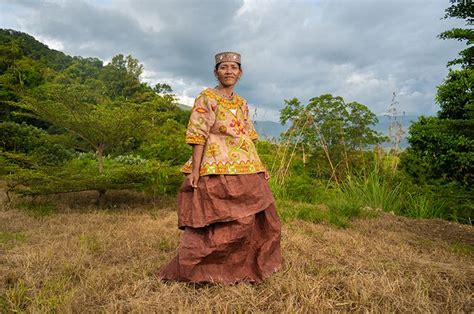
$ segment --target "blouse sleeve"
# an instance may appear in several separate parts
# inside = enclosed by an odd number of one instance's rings
[[[244,108],[244,115],[245,127],[248,133],[248,134],[252,141],[256,141],[258,139],[258,135],[256,131],[253,123],[249,115],[249,109],[247,104],[245,101]]]
[[[199,95],[196,99],[193,107],[191,113],[187,128],[185,140],[187,144],[195,144],[204,145],[209,135],[210,128],[211,128],[215,121],[215,113],[209,101],[208,97],[203,95]]]

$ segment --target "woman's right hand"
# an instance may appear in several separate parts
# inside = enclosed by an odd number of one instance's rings
[[[198,180],[199,182],[199,177],[200,177],[198,172],[193,171],[189,176],[188,179],[190,183],[190,184],[193,188],[197,188]]]

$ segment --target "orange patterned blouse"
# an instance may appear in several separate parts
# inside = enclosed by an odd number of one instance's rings
[[[231,99],[225,99],[209,87],[201,92],[195,100],[186,132],[186,143],[191,145],[196,144],[205,146],[200,169],[200,175],[227,174],[246,174],[264,172],[265,168],[258,155],[253,141],[259,139],[249,115],[249,109],[246,100],[235,93]],[[180,170],[185,173],[192,173],[192,156]]]

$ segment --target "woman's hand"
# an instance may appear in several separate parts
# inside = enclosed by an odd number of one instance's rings
[[[199,182],[199,177],[200,177],[198,172],[193,171],[188,177],[190,184],[193,188],[197,188],[198,180]]]
[[[266,169],[264,173],[264,178],[268,181],[270,179],[270,175],[268,171]]]
[[[203,155],[204,147],[204,145],[199,145],[195,144],[194,146],[193,144],[192,159],[192,171],[188,178],[189,182],[190,180],[190,184],[195,190],[197,187],[198,182],[200,175],[200,166]]]

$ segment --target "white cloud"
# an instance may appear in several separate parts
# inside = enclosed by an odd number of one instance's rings
[[[118,53],[131,54],[142,62],[146,70],[142,77],[149,83],[163,82],[170,84],[183,103],[190,104],[203,87],[216,85],[212,73],[214,53],[224,50],[241,51],[245,75],[236,90],[257,109],[258,117],[276,121],[285,99],[297,97],[304,103],[312,97],[327,93],[341,96],[347,101],[355,101],[365,104],[375,113],[385,112],[389,106],[393,92],[397,92],[400,109],[412,114],[433,114],[438,110],[434,100],[436,88],[447,74],[446,65],[464,46],[462,42],[439,40],[436,35],[449,28],[463,25],[461,20],[440,20],[449,3],[441,1],[376,0],[348,1],[329,0],[313,1],[230,0],[226,1],[203,0],[199,1],[144,0],[54,1],[0,1],[0,27],[12,28],[29,33],[54,48],[72,55],[91,56],[109,60]]]

